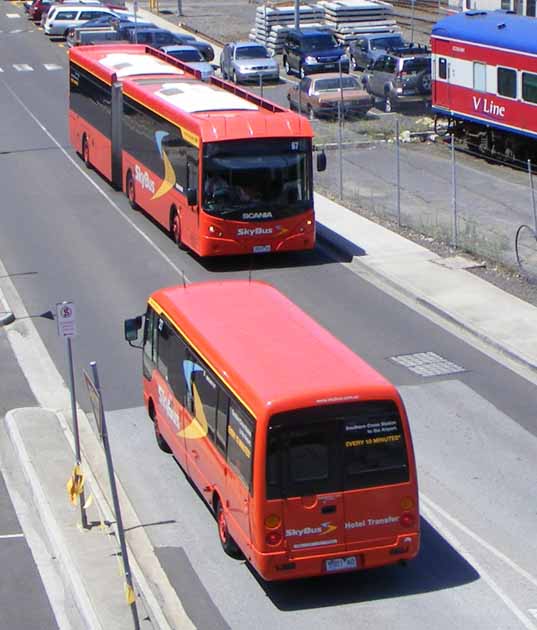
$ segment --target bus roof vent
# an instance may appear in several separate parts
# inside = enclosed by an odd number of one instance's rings
[[[486,15],[488,13],[485,11],[475,10],[465,11],[465,15],[469,17],[473,17]]]

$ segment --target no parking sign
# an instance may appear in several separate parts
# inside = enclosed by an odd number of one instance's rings
[[[58,330],[58,335],[61,337],[72,337],[77,334],[76,327],[75,307],[73,302],[56,303],[56,318]]]

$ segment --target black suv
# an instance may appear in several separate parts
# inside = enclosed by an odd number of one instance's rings
[[[410,45],[405,47],[390,50],[385,54],[379,57],[364,74],[362,80],[365,89],[372,95],[383,99],[385,112],[390,112],[395,105],[411,102],[421,102],[427,104],[431,101],[431,56],[426,47]]]
[[[343,48],[330,31],[318,30],[304,30],[290,29],[286,36],[283,54],[283,65],[288,75],[295,70],[302,79],[308,74],[333,71],[339,71],[340,64],[343,72],[349,73],[349,60]]]

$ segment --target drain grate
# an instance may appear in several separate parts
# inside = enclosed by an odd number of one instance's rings
[[[448,360],[433,352],[423,352],[417,353],[390,357],[392,361],[402,366],[419,375],[427,377],[446,375],[457,373],[464,372],[464,368]]]

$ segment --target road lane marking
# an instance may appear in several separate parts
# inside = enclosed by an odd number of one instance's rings
[[[433,508],[423,507],[423,502],[429,502],[422,495],[422,505],[420,511],[435,529],[472,567],[478,573],[480,577],[503,602],[511,612],[522,624],[528,630],[537,630],[537,626],[533,622],[515,603],[468,550],[460,542],[450,531],[443,526],[433,512]]]
[[[50,71],[62,69],[62,66],[57,64],[43,64],[43,65],[47,71]]]
[[[10,534],[0,535],[0,540],[6,539],[23,538],[26,536],[22,533],[17,533],[19,534]]]
[[[33,67],[27,64],[13,64],[13,67],[16,71],[21,72],[28,72],[33,71]]]
[[[8,13],[7,12],[6,17],[12,19],[20,18],[21,16],[20,14],[16,13]]]

